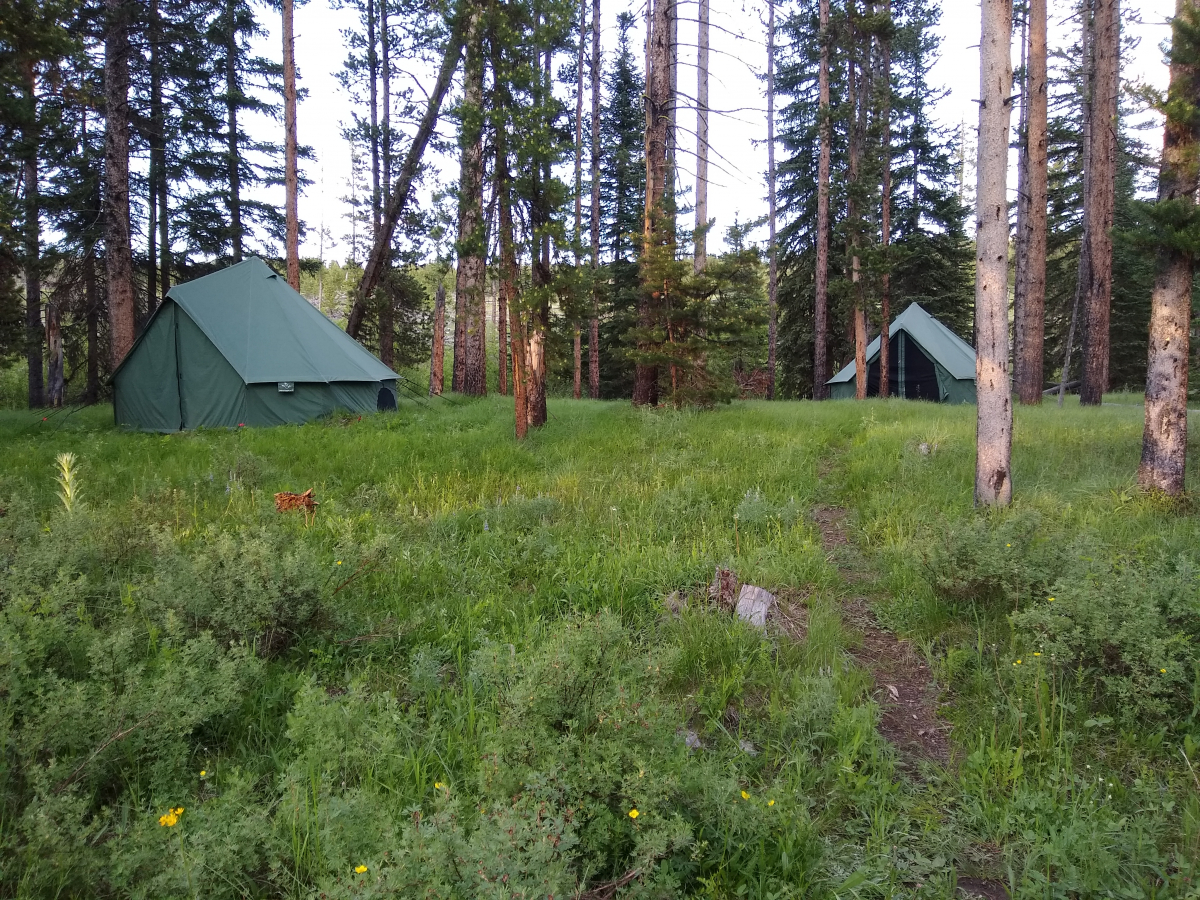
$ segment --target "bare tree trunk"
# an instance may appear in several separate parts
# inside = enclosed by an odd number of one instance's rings
[[[768,381],[766,395],[767,400],[775,400],[778,284],[777,255],[777,213],[775,151],[775,105],[774,72],[775,0],[768,0],[767,49],[767,133],[769,209],[769,272],[768,295],[769,312],[768,327]],[[701,0],[705,5],[709,0]]]
[[[976,306],[977,355],[977,413],[975,501],[977,505],[1006,506],[1012,502],[1011,456],[1012,432],[1012,404],[1009,374],[1008,330],[1008,243],[1007,164],[1011,109],[1012,70],[1011,58],[1012,0],[982,0],[981,85],[977,175],[977,237]]]
[[[163,148],[165,128],[162,97],[161,33],[158,0],[150,0],[148,7],[148,31],[150,88],[149,159],[147,185],[147,217],[146,302],[144,322],[148,320],[155,310],[158,291],[158,214],[159,180],[164,177],[165,154]]]
[[[288,284],[298,292],[300,285],[300,276],[298,246],[298,169],[297,108],[295,54],[293,28],[293,0],[282,0],[283,64],[284,92],[285,160],[286,271]]]
[[[440,280],[435,295],[435,303],[431,357],[429,395],[441,395],[443,390],[444,376],[444,347],[446,294],[444,285]]]
[[[891,295],[890,288],[891,204],[892,182],[891,162],[891,37],[889,32],[880,39],[882,93],[881,182],[881,245],[883,256],[883,271],[881,279],[881,317],[879,365],[880,369],[879,395],[885,399],[890,393],[890,310]],[[891,0],[884,0],[884,10],[890,26],[891,20]]]
[[[479,11],[472,13],[471,36],[468,46],[464,80],[464,122],[462,130],[461,168],[458,219],[458,263],[456,285],[456,308],[454,366],[455,390],[470,395],[486,395],[485,310],[486,251],[484,234],[483,191],[484,170],[482,115],[484,64],[479,26]]]
[[[371,197],[372,229],[373,239],[378,235],[382,213],[382,196],[380,186],[380,152],[378,110],[378,89],[379,67],[377,51],[376,18],[376,0],[366,0],[365,5],[367,20],[368,107],[370,124],[369,139],[371,163],[372,193]]]
[[[1013,93],[1020,97],[1016,139],[1017,147],[1017,208],[1014,247],[1012,380],[1017,390],[1021,380],[1021,346],[1023,339],[1021,332],[1024,319],[1029,211],[1028,177],[1030,164],[1028,124],[1029,102],[1029,70],[1028,66],[1029,28],[1028,3],[1021,3],[1022,16],[1020,39],[1020,83],[1014,83]],[[1015,7],[1014,15],[1018,14]]]
[[[1081,0],[1081,112],[1082,224],[1077,281],[1064,356],[1064,362],[1058,390],[1058,406],[1062,407],[1069,374],[1081,303],[1091,280],[1090,206],[1092,198],[1090,183],[1092,171],[1091,158],[1092,146],[1094,61],[1093,57],[1094,29],[1092,18],[1092,0]]]
[[[23,74],[25,83],[27,124],[22,137],[24,196],[24,264],[26,323],[26,356],[28,368],[28,402],[30,409],[44,406],[43,349],[44,330],[41,311],[40,196],[38,168],[39,131],[38,126],[38,106],[34,62],[30,59],[25,61]]]
[[[1091,250],[1090,280],[1085,297],[1085,319],[1083,365],[1080,395],[1080,404],[1099,405],[1108,387],[1112,277],[1112,229],[1114,224],[1120,46],[1118,0],[1095,0],[1095,58],[1090,189],[1092,195],[1089,209]]]
[[[694,271],[698,274],[706,269],[707,259],[709,137],[710,0],[699,0],[698,46],[697,55],[697,111],[695,225],[696,231],[694,261]],[[769,69],[768,78],[768,132],[773,130],[773,122],[770,111],[773,99],[771,86],[773,71]],[[774,0],[768,0],[771,19],[773,23]],[[774,53],[769,44],[768,52],[769,57]]]
[[[857,400],[866,399],[868,378],[866,353],[867,345],[867,328],[864,285],[861,272],[859,207],[858,198],[862,144],[864,136],[864,114],[867,104],[868,93],[863,75],[865,70],[860,60],[860,35],[856,21],[856,6],[854,0],[848,0],[847,10],[851,31],[848,71],[848,92],[851,120],[849,124],[847,184],[847,219],[850,230],[851,260],[851,275],[853,302],[852,319],[855,349],[855,395]]]
[[[136,330],[129,215],[129,61],[128,10],[123,0],[106,0],[105,57],[105,111],[106,115],[104,215],[105,223],[105,248],[112,363],[114,370],[133,345]]]
[[[49,357],[47,402],[50,407],[62,408],[64,400],[64,373],[63,342],[58,301],[52,301],[47,304],[46,317],[46,341]]]
[[[506,397],[509,393],[509,374],[508,370],[509,362],[509,352],[508,348],[509,336],[508,313],[508,299],[503,290],[498,290],[497,299],[498,370],[497,392]]]
[[[518,273],[511,206],[511,187],[508,174],[507,158],[502,134],[497,142],[497,167],[496,176],[498,197],[501,259],[499,292],[509,313],[514,407],[515,433],[518,440],[525,439],[529,426],[529,412],[527,392],[527,337],[524,319],[516,294]]]
[[[155,307],[164,300],[171,287],[171,272],[170,221],[168,179],[166,164],[165,133],[161,139],[158,172],[158,193],[159,263],[159,287],[160,295]]]
[[[600,0],[592,0],[591,92],[591,227],[592,313],[589,325],[589,396],[593,399],[600,399],[599,316],[600,202],[600,81],[602,62],[600,47]]]
[[[397,222],[407,206],[413,182],[416,177],[423,154],[436,126],[445,97],[449,90],[466,40],[467,24],[459,17],[447,42],[437,80],[428,97],[426,108],[416,133],[406,153],[394,190],[390,194],[380,229],[373,242],[348,318],[346,330],[351,337],[358,337],[366,311],[368,299],[379,282],[390,255],[391,242]]]
[[[582,216],[583,126],[584,72],[587,37],[587,0],[580,0],[577,64],[574,176],[575,174],[573,255],[576,272],[579,272],[583,238],[582,229]],[[581,330],[577,314],[572,323],[574,340],[574,399],[581,399],[582,374]]]
[[[1152,298],[1143,446],[1137,481],[1143,489],[1161,491],[1171,496],[1182,496],[1185,486],[1187,442],[1187,398],[1191,304],[1194,270],[1194,256],[1165,242],[1158,253],[1157,272]],[[1176,0],[1170,79],[1168,112],[1164,129],[1164,150],[1159,182],[1159,202],[1173,204],[1179,213],[1195,215],[1196,195],[1200,182],[1200,119],[1195,112],[1195,101],[1200,92],[1200,42],[1195,38],[1200,21],[1200,4],[1195,0]]]
[[[821,53],[819,69],[819,151],[817,200],[814,323],[814,375],[813,396],[815,400],[829,399],[829,391],[826,382],[830,376],[828,354],[828,285],[830,213],[829,209],[831,154],[830,93],[830,0],[820,0],[819,10]]]
[[[674,224],[664,206],[668,168],[667,152],[670,135],[671,112],[674,102],[671,92],[671,47],[673,0],[653,0],[648,45],[645,154],[646,158],[646,197],[644,217],[642,280],[639,302],[639,327],[645,332],[657,322],[659,309],[665,302],[663,285],[654,283],[651,261],[663,247],[674,244]],[[633,403],[638,406],[656,406],[658,402],[658,366],[640,360],[636,363]],[[645,352],[652,348],[642,339],[637,349]]]
[[[1028,97],[1027,130],[1028,162],[1028,210],[1026,224],[1023,307],[1017,318],[1015,359],[1019,360],[1018,371],[1018,394],[1023,405],[1041,404],[1044,379],[1044,333],[1047,245],[1048,162],[1047,126],[1048,110],[1047,74],[1047,0],[1030,0],[1028,75],[1026,93]]]
[[[381,87],[382,95],[381,114],[382,202],[385,208],[390,198],[392,170],[391,92],[391,50],[388,0],[379,0],[381,67]]]
[[[96,279],[95,247],[90,247],[84,260],[84,286],[86,310],[85,315],[87,334],[86,380],[84,399],[85,404],[92,404],[98,401],[100,394],[100,340],[99,335],[100,303]]]
[[[228,208],[230,220],[229,224],[232,258],[234,263],[241,262],[243,257],[243,239],[244,233],[241,217],[240,190],[240,162],[239,135],[237,115],[241,94],[237,73],[238,51],[234,0],[226,0],[226,13],[227,21],[225,73],[227,129],[227,169],[229,185]],[[107,3],[119,3],[121,0],[106,0]]]

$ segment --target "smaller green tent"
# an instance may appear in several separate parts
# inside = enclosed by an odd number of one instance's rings
[[[916,303],[912,304],[893,321],[889,330],[889,396],[949,403],[976,403],[976,355],[974,349]],[[827,382],[832,399],[852,399],[855,395],[856,364],[852,361]],[[879,396],[880,376],[879,352],[881,340],[879,336],[867,347],[868,376],[867,396]]]
[[[339,408],[363,413],[396,408],[396,374],[315,308],[261,260],[254,258],[171,289],[113,375],[115,416],[118,425],[144,431],[170,432],[199,427],[267,426],[308,421]]]

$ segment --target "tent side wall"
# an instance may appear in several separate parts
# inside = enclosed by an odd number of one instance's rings
[[[830,395],[831,399],[854,399],[856,396],[856,384],[854,378],[847,382],[841,382],[830,385]]]
[[[114,412],[117,426],[152,432],[175,432],[182,428],[182,419],[176,345],[177,305],[169,301],[154,317],[147,330],[136,343],[114,377]]]
[[[190,429],[201,427],[235,427],[240,424],[252,424],[245,421],[247,388],[234,368],[185,311],[178,311],[178,359],[183,427]]]
[[[339,410],[362,414],[375,413],[377,409],[380,382],[295,383],[291,392],[280,392],[278,382],[246,385],[243,419],[238,420],[246,425],[263,426],[304,423]],[[381,383],[391,388],[395,384]]]

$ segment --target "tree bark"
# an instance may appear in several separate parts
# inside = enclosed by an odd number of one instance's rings
[[[1081,0],[1081,145],[1082,201],[1080,252],[1076,288],[1074,295],[1058,395],[1058,406],[1062,407],[1069,376],[1071,359],[1074,347],[1080,308],[1091,277],[1090,207],[1092,194],[1090,190],[1093,110],[1093,54],[1092,50],[1094,31],[1092,19],[1092,0]]]
[[[671,47],[673,0],[652,0],[647,47],[646,135],[645,140],[646,178],[641,289],[639,297],[639,328],[645,333],[657,323],[664,285],[654,283],[651,260],[659,249],[674,242],[673,223],[664,207],[673,98],[671,94]],[[656,406],[658,402],[658,366],[639,360],[635,366],[633,404],[639,406]],[[638,350],[646,353],[652,348],[644,337],[639,343]]]
[[[47,304],[46,317],[46,342],[48,350],[48,379],[47,402],[51,408],[62,408],[64,400],[64,374],[63,341],[61,326],[61,320],[58,301],[52,301]]]
[[[1028,211],[1026,226],[1023,308],[1016,325],[1016,359],[1020,360],[1018,394],[1023,405],[1041,404],[1044,381],[1044,335],[1047,245],[1048,161],[1047,125],[1048,113],[1047,40],[1047,0],[1030,0],[1028,75],[1026,91],[1028,96],[1027,132],[1028,156]]]
[[[818,77],[819,85],[819,148],[815,260],[814,337],[814,373],[813,396],[815,400],[826,400],[829,396],[827,381],[830,376],[828,353],[828,281],[830,213],[829,209],[831,154],[830,91],[830,49],[829,44],[830,0],[820,0],[819,14],[821,51]]]
[[[890,288],[891,204],[892,182],[891,162],[891,129],[890,125],[891,105],[891,0],[884,0],[884,8],[890,30],[880,39],[882,108],[881,167],[881,246],[883,257],[883,271],[881,277],[881,315],[879,364],[880,370],[879,395],[885,398],[890,395],[890,342],[891,292]]]
[[[1080,400],[1083,405],[1099,405],[1108,387],[1112,277],[1112,230],[1114,222],[1119,78],[1119,23],[1118,0],[1096,0],[1094,34],[1095,73],[1094,78],[1091,165],[1089,188],[1091,195],[1089,233],[1091,244],[1090,277],[1085,295],[1084,314],[1085,318],[1083,364]]]
[[[849,124],[847,182],[847,218],[850,231],[852,295],[853,299],[852,320],[855,350],[855,396],[858,401],[866,398],[868,377],[866,352],[867,346],[867,328],[864,285],[861,271],[859,205],[858,199],[861,157],[864,134],[864,122],[868,93],[863,75],[865,70],[859,59],[861,37],[856,22],[856,5],[854,0],[848,0],[847,11],[851,29],[850,52],[848,63],[848,92],[851,120]]]
[[[239,136],[237,116],[240,93],[237,69],[238,57],[237,34],[234,0],[226,0],[227,36],[225,68],[226,88],[227,141],[227,167],[229,186],[228,204],[231,253],[234,264],[241,262],[243,257],[243,227],[241,219],[240,188],[240,163]],[[121,0],[106,0],[106,3],[117,3]]]
[[[771,400],[775,399],[778,283],[777,256],[777,213],[775,147],[774,41],[775,35],[775,0],[768,0],[767,49],[767,134],[769,213],[768,343],[767,384],[766,399]],[[705,6],[709,0],[700,0]],[[704,72],[707,77],[707,59]],[[705,85],[705,96],[707,101],[707,85]],[[707,122],[704,132],[707,138]],[[708,40],[705,34],[705,46]]]
[[[577,65],[574,176],[575,176],[573,253],[576,272],[579,273],[583,239],[582,224],[583,185],[582,181],[583,163],[583,107],[585,84],[584,68],[588,33],[587,26],[588,0],[580,0]],[[580,320],[576,314],[572,322],[574,342],[574,400],[582,397],[582,357]],[[575,303],[580,302],[580,298],[576,298]]]
[[[348,317],[347,332],[351,337],[358,337],[366,311],[368,299],[379,282],[390,253],[391,242],[397,222],[407,206],[413,182],[417,174],[422,156],[436,126],[445,97],[449,90],[464,47],[466,32],[462,18],[457,16],[444,53],[436,84],[428,98],[426,109],[412,142],[409,146],[394,189],[391,193],[384,214],[383,221],[374,241]]]
[[[298,292],[300,285],[300,275],[298,245],[299,224],[298,213],[298,164],[297,109],[295,54],[293,27],[293,0],[282,0],[283,64],[284,92],[285,164],[286,275],[288,284]]]
[[[444,376],[444,350],[446,294],[444,285],[440,280],[435,295],[435,304],[433,328],[430,372],[429,395],[441,395],[443,390]]]
[[[1019,95],[1020,102],[1016,132],[1017,154],[1017,197],[1016,224],[1014,240],[1013,317],[1013,334],[1012,377],[1015,390],[1019,391],[1021,375],[1021,331],[1024,316],[1028,229],[1030,211],[1029,206],[1028,181],[1030,164],[1028,134],[1029,93],[1029,69],[1028,65],[1029,31],[1028,6],[1026,2],[1021,24],[1020,43],[1020,83],[1013,86],[1013,95]]]
[[[107,19],[105,29],[105,108],[106,119],[104,219],[105,223],[105,249],[112,363],[114,370],[133,345],[136,330],[129,214],[129,61],[128,10],[124,0],[105,0]]]
[[[508,174],[503,135],[499,135],[497,143],[497,182],[501,259],[499,293],[510,317],[510,330],[515,433],[518,440],[525,439],[529,426],[529,413],[527,393],[527,338],[523,314],[516,294],[518,273],[511,204],[511,186]]]
[[[26,328],[26,344],[28,404],[31,409],[44,406],[43,346],[44,332],[41,307],[40,210],[40,196],[38,166],[38,152],[40,144],[39,115],[34,63],[32,59],[26,59],[22,71],[26,96],[26,121],[22,136],[22,174],[24,185],[24,212],[23,233]]]
[[[479,12],[474,12],[465,68],[460,183],[458,205],[458,263],[456,281],[456,308],[454,366],[455,390],[470,395],[486,394],[485,321],[484,297],[486,270],[483,206],[484,159],[482,117],[484,65],[479,27]]]
[[[573,398],[577,400],[582,398],[582,351],[581,328],[579,321],[574,321],[573,326],[574,374]]]
[[[1181,248],[1164,242],[1157,254],[1157,271],[1152,297],[1143,445],[1137,481],[1143,489],[1160,491],[1170,496],[1182,496],[1185,486],[1187,442],[1187,399],[1191,302],[1195,257]],[[1195,0],[1176,0],[1167,113],[1164,129],[1164,147],[1159,182],[1159,204],[1168,204],[1177,220],[1196,223],[1196,195],[1200,181],[1200,117],[1196,106],[1200,91],[1200,43],[1195,39],[1200,21],[1200,4]]]
[[[706,269],[707,260],[709,137],[710,0],[699,0],[699,11],[697,57],[697,111],[695,225],[696,230],[694,260],[694,271],[698,274]],[[773,71],[772,67],[773,45],[768,45],[768,132],[773,131],[773,119],[771,113],[773,101]],[[773,24],[774,0],[768,0],[770,20]]]
[[[391,50],[388,0],[379,0],[379,23],[381,62],[381,137],[382,203],[386,208],[390,195],[392,168],[391,94]]]
[[[977,409],[975,504],[1005,506],[1012,502],[1011,460],[1012,416],[1008,344],[1008,236],[1007,165],[1011,109],[1012,70],[1011,57],[1012,0],[982,0],[981,31],[981,91],[977,175],[977,267],[976,271]]]
[[[381,224],[382,208],[382,196],[380,186],[380,152],[378,110],[378,88],[379,68],[377,46],[375,0],[365,0],[367,25],[368,103],[370,125],[369,130],[369,142],[371,161],[372,192],[371,196],[372,230],[373,239],[378,233]]]
[[[599,316],[600,200],[600,80],[602,64],[600,45],[600,0],[592,0],[591,91],[591,227],[592,313],[589,325],[589,396],[593,399],[600,399]]]
[[[90,247],[83,263],[83,272],[86,309],[85,318],[87,333],[86,381],[84,403],[89,405],[97,402],[100,395],[100,339],[99,335],[100,303],[96,279],[95,247]],[[101,205],[97,201],[96,208]]]
[[[147,184],[147,198],[148,220],[147,224],[146,295],[144,322],[149,320],[156,307],[158,292],[158,277],[159,257],[158,250],[159,180],[165,177],[165,128],[162,93],[161,28],[158,0],[150,0],[148,8],[148,27],[150,94],[149,162]]]

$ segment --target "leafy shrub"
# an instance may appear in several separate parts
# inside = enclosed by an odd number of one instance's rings
[[[1040,515],[1032,511],[1017,511],[945,523],[931,538],[924,562],[925,574],[936,596],[953,606],[978,606],[999,611],[1013,610],[1043,596],[1046,588],[1059,574],[1066,556],[1059,535],[1045,533]]]
[[[1086,570],[1058,578],[1043,601],[1012,616],[1012,622],[1029,654],[1068,670],[1080,667],[1095,681],[1101,695],[1122,719],[1130,724],[1141,718],[1170,719],[1193,716],[1192,689],[1200,678],[1200,570],[1194,560],[1181,556],[1174,559],[1123,562],[1097,557],[1085,558]]]

